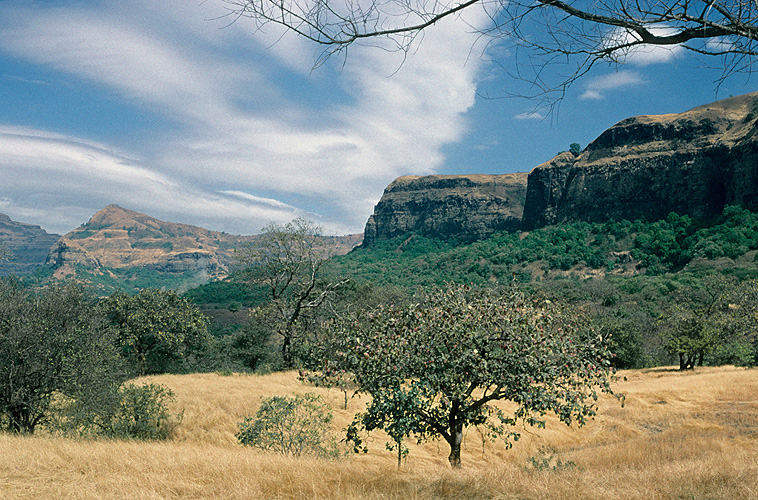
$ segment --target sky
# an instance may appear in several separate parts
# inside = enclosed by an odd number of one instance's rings
[[[487,17],[473,13],[465,19],[450,18],[428,30],[407,55],[370,45],[350,47],[345,57],[335,57],[314,69],[320,49],[302,38],[271,27],[258,31],[248,19],[231,20],[222,0],[0,0],[0,211],[17,221],[39,225],[49,232],[64,234],[78,227],[107,205],[116,204],[163,220],[196,225],[233,234],[255,234],[269,224],[283,224],[298,216],[311,220],[333,235],[360,233],[385,187],[398,176],[413,175],[527,172],[577,142],[583,147],[615,123],[630,116],[681,112],[717,99],[758,90],[755,79],[739,73],[718,86],[718,61],[704,61],[683,50],[657,48],[631,54],[621,67],[599,66],[572,86],[551,114],[529,99],[505,97],[524,87],[502,69],[513,55],[494,44],[484,45],[471,27],[486,27]]]

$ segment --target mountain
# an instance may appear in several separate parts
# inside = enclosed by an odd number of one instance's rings
[[[637,219],[658,220],[673,212],[701,219],[720,214],[726,204],[740,205],[755,211],[758,207],[758,92],[726,99],[677,114],[633,117],[622,121],[605,131],[576,157],[570,153],[563,153],[534,169],[529,176],[522,228],[527,230],[555,223],[578,221],[602,222],[611,219]]]
[[[209,230],[195,226],[162,221],[141,213],[112,204],[97,213],[85,224],[59,239],[50,250],[46,263],[54,269],[54,276],[58,278],[85,275],[107,287],[120,286],[127,281],[134,288],[149,286],[183,287],[196,284],[226,275],[232,263],[235,248],[255,240],[256,236],[240,236]],[[361,235],[342,237],[325,237],[325,246],[335,253],[346,253],[360,242]]]
[[[50,250],[47,262],[53,266],[57,277],[75,274],[74,267],[78,266],[92,270],[135,268],[144,268],[164,273],[180,273],[188,271],[203,272],[212,277],[223,273],[228,267],[234,248],[243,242],[251,241],[253,237],[242,237],[208,230],[195,226],[161,221],[144,214],[113,205],[109,205],[92,216],[89,221],[61,238]]]
[[[14,221],[4,214],[0,214],[0,244],[4,245],[12,254],[9,261],[0,261],[0,275],[6,275],[11,274],[20,275],[32,273],[44,263],[50,248],[60,237],[60,235],[48,233],[39,226]]]
[[[404,176],[393,181],[385,190],[373,213],[368,219],[364,233],[364,246],[370,246],[378,240],[385,240],[411,232],[446,239],[453,238],[460,241],[471,241],[486,238],[494,232],[519,229],[522,216],[527,184],[527,173],[515,173],[500,175],[456,175]]]

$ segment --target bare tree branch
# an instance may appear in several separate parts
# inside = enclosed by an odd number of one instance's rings
[[[513,53],[526,51],[526,58],[513,57],[509,64],[499,61],[503,66],[512,66],[511,76],[534,84],[535,94],[553,99],[562,97],[567,87],[586,74],[598,62],[623,63],[629,54],[645,46],[681,47],[694,54],[718,58],[725,78],[735,73],[751,73],[758,54],[758,2],[751,0],[469,0],[462,1],[408,0],[224,0],[233,19],[251,18],[259,29],[270,23],[287,28],[325,48],[315,63],[320,64],[333,54],[345,51],[348,46],[374,38],[390,40],[397,50],[408,51],[420,33],[444,19],[475,8],[484,9],[490,20],[489,25],[477,28],[481,35],[506,45]],[[543,72],[548,67],[559,69],[557,74]]]

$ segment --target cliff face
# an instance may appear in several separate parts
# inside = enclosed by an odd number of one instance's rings
[[[723,100],[679,114],[633,117],[618,123],[603,133],[578,156],[563,153],[534,169],[529,176],[522,228],[527,230],[550,224],[576,220],[601,221],[612,219],[661,219],[672,211],[701,218],[720,213],[725,204],[739,204],[755,210],[758,203],[758,92]]]
[[[0,275],[13,274],[17,275],[31,273],[40,266],[43,265],[51,247],[60,237],[60,235],[48,233],[39,226],[13,221],[5,214],[0,214],[0,244],[4,245],[12,254],[8,261],[0,261]]]
[[[527,173],[498,175],[460,175],[406,176],[398,178],[388,186],[367,223],[364,233],[364,246],[370,246],[378,240],[388,239],[411,232],[416,232],[445,239],[450,238],[467,241],[484,238],[497,231],[514,230],[520,227],[526,190]]]

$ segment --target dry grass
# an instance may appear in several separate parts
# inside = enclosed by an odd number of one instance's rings
[[[294,372],[260,376],[219,376],[214,374],[154,377],[154,381],[170,386],[178,396],[177,409],[184,409],[184,419],[173,442],[147,443],[109,441],[79,441],[42,436],[26,437],[0,435],[0,499],[435,499],[719,499],[758,499],[758,371],[733,368],[707,368],[684,374],[666,369],[625,372],[626,379],[615,387],[627,395],[624,409],[613,399],[602,400],[598,419],[580,430],[549,422],[546,430],[528,432],[510,451],[500,444],[483,444],[475,429],[467,433],[462,471],[449,470],[446,457],[449,450],[443,442],[412,447],[410,457],[402,469],[396,471],[393,454],[383,449],[383,438],[374,437],[370,454],[337,461],[269,455],[237,445],[234,436],[239,421],[255,412],[261,397],[285,393],[320,392],[335,410],[335,432],[346,425],[364,402],[353,398],[347,411],[341,409],[341,392],[309,388],[298,383]],[[537,471],[528,466],[530,457],[551,455],[577,465]]]

